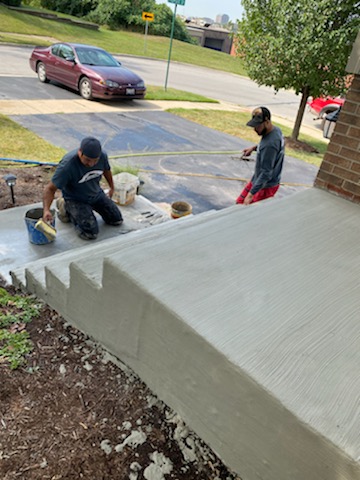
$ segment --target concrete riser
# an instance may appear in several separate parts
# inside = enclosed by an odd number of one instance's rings
[[[336,347],[326,329],[326,324],[335,325],[329,317],[322,332],[317,333],[319,318],[301,318],[292,311],[292,298],[276,298],[270,308],[263,299],[275,297],[270,284],[265,292],[251,289],[252,284],[261,290],[264,261],[279,242],[272,229],[260,248],[250,235],[249,243],[256,246],[255,251],[247,249],[249,265],[259,264],[259,279],[247,268],[250,288],[247,292],[242,268],[233,265],[239,248],[233,240],[251,232],[251,221],[258,236],[260,219],[266,225],[274,208],[278,223],[282,213],[276,204],[244,210],[244,215],[237,209],[209,218],[206,223],[193,221],[185,228],[166,228],[166,236],[147,233],[108,251],[102,261],[87,262],[85,257],[69,262],[69,284],[58,280],[53,264],[46,268],[46,285],[37,284],[29,266],[26,274],[28,290],[33,291],[64,316],[66,320],[99,342],[112,354],[134,370],[159,398],[180,414],[187,423],[220,457],[225,463],[245,480],[360,480],[358,457],[350,455],[332,440],[340,441],[336,431],[329,429],[330,420],[320,424],[324,430],[320,433],[308,419],[320,420],[314,411],[325,417],[336,408],[342,409],[335,398],[315,397],[332,379],[322,379],[318,374],[324,367],[323,363],[316,364],[317,347],[308,342],[309,330],[318,336],[325,356],[343,358],[342,350],[329,354],[323,343],[330,337],[331,348]],[[261,381],[268,364],[275,364],[274,370],[281,369],[285,361],[290,363],[285,369],[304,386],[295,400],[286,389],[291,381],[269,370],[272,383],[265,386]],[[288,327],[288,359],[278,353],[278,336],[261,339],[262,322],[257,339],[253,332],[268,314],[267,323],[285,340]],[[299,234],[294,209],[288,201],[281,231],[288,227],[289,256]],[[353,451],[359,432],[350,429],[359,421],[347,412],[339,412],[340,418],[349,418],[347,451]],[[293,330],[304,331],[304,351],[291,362]],[[357,360],[354,354],[345,356],[340,370],[355,375]],[[316,240],[316,225],[327,212],[319,206],[319,218],[314,218],[314,227],[307,226],[309,238]],[[252,341],[259,345],[269,343],[269,350],[262,360],[263,352],[248,345]],[[324,194],[316,194],[308,200],[309,205],[320,204]],[[336,200],[331,206],[329,222],[338,207],[340,223],[342,211]],[[290,275],[288,281],[306,285],[303,277]],[[188,258],[191,245],[202,245],[197,254]],[[311,266],[315,260],[304,246],[305,258]],[[290,270],[285,260],[280,268],[282,277]],[[327,266],[318,264],[323,269],[319,278],[326,278]],[[317,272],[313,269],[311,281],[315,286]],[[340,283],[345,270],[341,267],[337,279]],[[251,354],[251,359],[241,355],[247,348]],[[304,211],[304,198],[300,197],[300,211]],[[288,318],[293,314],[297,323],[293,326]],[[214,296],[214,292],[224,292],[224,298]],[[222,255],[214,255],[220,244]],[[309,363],[309,369],[303,369],[303,363]],[[198,284],[188,284],[197,278]],[[292,284],[288,292],[296,290]],[[238,303],[229,307],[229,301]],[[284,318],[276,318],[284,312]]]

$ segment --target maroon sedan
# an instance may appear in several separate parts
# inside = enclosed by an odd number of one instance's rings
[[[30,58],[30,66],[37,74],[40,81],[44,83],[53,80],[65,85],[79,92],[83,98],[88,99],[96,98],[105,99],[143,99],[146,92],[144,81],[135,73],[121,65],[116,59],[103,49],[88,45],[67,43],[57,43],[47,47],[35,47]]]

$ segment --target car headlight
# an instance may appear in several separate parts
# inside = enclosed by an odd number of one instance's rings
[[[141,81],[136,84],[136,86],[140,88],[141,88],[145,87],[145,85],[144,81]]]
[[[108,87],[112,88],[116,88],[120,86],[119,85],[117,82],[109,80],[104,81],[103,79],[101,82],[100,80],[100,84],[105,85]]]

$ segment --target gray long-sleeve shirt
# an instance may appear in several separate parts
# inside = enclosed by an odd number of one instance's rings
[[[284,160],[284,139],[280,128],[274,127],[272,131],[265,135],[261,140],[257,148],[257,154],[254,174],[251,180],[252,186],[250,193],[254,195],[260,190],[264,188],[273,187],[279,184]]]

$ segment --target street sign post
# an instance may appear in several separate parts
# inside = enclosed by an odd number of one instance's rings
[[[165,83],[165,91],[167,90],[167,86],[169,70],[171,55],[172,45],[174,30],[175,21],[176,17],[176,13],[177,5],[185,5],[185,0],[168,0],[169,3],[171,3],[175,4],[174,8],[174,12],[172,22],[171,32],[170,39],[169,54],[168,59],[166,76]]]
[[[146,21],[145,28],[145,32],[144,49],[144,53],[146,53],[147,47],[147,42],[148,26],[148,22],[150,21],[154,21],[154,13],[148,12],[144,12],[143,10],[142,15],[142,19]]]

